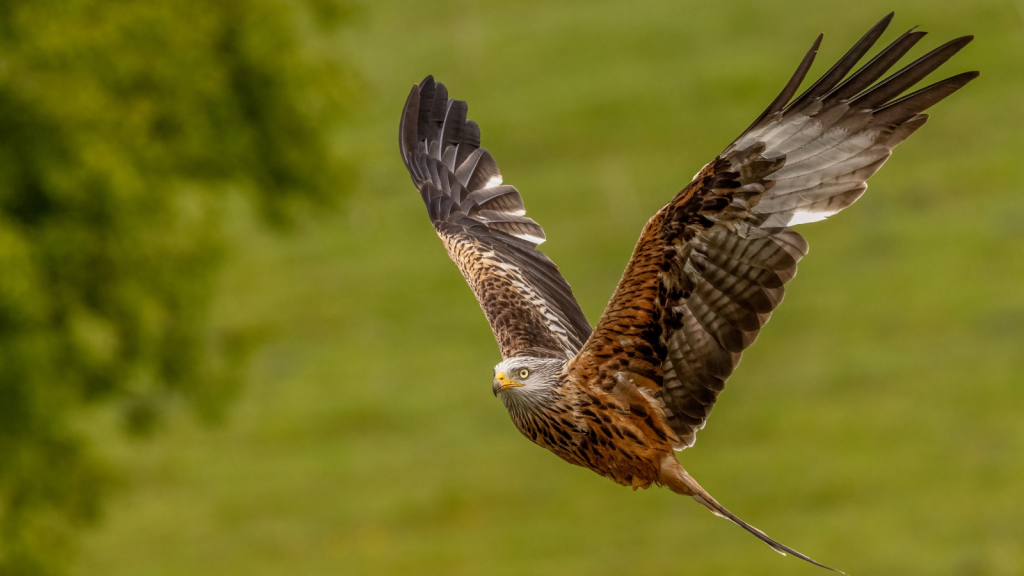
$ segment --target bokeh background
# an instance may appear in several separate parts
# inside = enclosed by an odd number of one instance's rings
[[[799,228],[812,245],[784,304],[743,359],[695,447],[680,454],[685,467],[727,507],[783,542],[854,575],[1016,575],[1024,573],[1024,288],[1024,4],[1006,1],[783,2],[382,0],[3,1],[0,13],[0,575],[435,575],[810,574],[820,569],[775,554],[745,532],[666,490],[632,492],[544,452],[520,436],[490,392],[490,369],[500,358],[479,307],[437,240],[397,153],[397,121],[410,85],[432,73],[469,106],[508,182],[517,186],[550,238],[546,245],[592,321],[600,315],[644,222],[771,102],[819,31],[827,34],[811,77],[823,72],[879,18],[897,11],[883,44],[914,24],[930,32],[906,61],[959,34],[978,38],[931,79],[977,68],[982,77],[933,110],[931,122],[897,151],[858,204],[833,219]]]

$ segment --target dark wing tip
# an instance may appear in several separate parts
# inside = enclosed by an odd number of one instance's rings
[[[950,41],[934,49],[885,79],[866,90],[852,100],[851,105],[873,108],[883,105],[917,83],[939,67],[960,51],[972,40],[974,36],[964,36]]]
[[[975,39],[975,35],[966,35],[954,39],[933,50],[933,52],[937,52],[941,50],[948,50],[952,52],[951,56]]]
[[[962,73],[935,83],[885,105],[875,111],[876,118],[881,122],[903,122],[922,112],[955,92],[980,75],[978,71]]]
[[[806,76],[813,62],[824,36],[821,32],[817,37],[792,76],[786,85],[777,97],[769,106],[742,134],[746,134],[763,120],[769,116],[784,109],[789,102],[793,97]]]
[[[438,85],[435,81],[433,75],[427,75],[419,84],[415,84],[411,89],[404,106],[400,123],[400,150],[406,166],[410,168],[410,155],[415,150],[418,141],[423,134],[422,125],[424,120],[430,121],[430,110],[423,110],[421,106],[428,103],[432,105],[436,87],[444,89],[443,85]]]
[[[807,90],[786,107],[793,108],[808,100],[822,95],[833,89],[874,45],[887,28],[895,13],[891,12],[873,26],[862,37],[835,65]]]
[[[411,169],[410,156],[416,145],[420,94],[422,89],[423,83],[417,85],[413,85],[408,96],[402,112],[399,130],[399,137],[400,151],[404,162],[407,168]]]

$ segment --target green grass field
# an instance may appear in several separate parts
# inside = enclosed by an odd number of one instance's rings
[[[821,73],[887,11],[898,12],[884,43],[916,23],[931,32],[909,58],[963,33],[979,37],[938,74],[981,69],[981,78],[932,110],[932,121],[898,150],[857,205],[829,221],[799,228],[812,245],[785,302],[747,354],[694,448],[680,454],[685,467],[724,505],[783,542],[853,575],[1018,575],[1024,573],[1024,102],[1024,5],[1001,1],[773,2],[692,3],[665,0],[540,2],[366,0],[336,45],[362,72],[362,103],[337,143],[361,167],[358,188],[337,211],[309,218],[285,237],[259,231],[243,207],[232,213],[233,256],[221,286],[217,318],[223,326],[259,329],[269,339],[254,357],[248,382],[223,425],[209,430],[182,410],[149,442],[125,442],[112,433],[101,445],[126,474],[102,525],[85,539],[76,573],[107,576],[234,575],[735,575],[824,574],[815,567],[778,555],[743,531],[665,489],[634,493],[580,468],[571,467],[521,437],[490,390],[491,367],[501,359],[479,307],[440,245],[397,153],[397,120],[409,87],[431,72],[469,105],[508,182],[517,186],[550,239],[543,249],[558,263],[592,322],[600,315],[645,221],[771,102],[819,31],[827,34],[812,76]]]

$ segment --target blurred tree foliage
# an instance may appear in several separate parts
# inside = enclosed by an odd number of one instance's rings
[[[345,67],[317,53],[314,38],[345,16],[330,0],[194,0],[0,0],[0,574],[23,576],[56,572],[78,526],[95,517],[111,475],[74,422],[84,407],[113,403],[123,412],[130,431],[146,431],[170,399],[183,397],[203,414],[214,414],[237,382],[242,338],[211,334],[207,312],[214,272],[223,253],[220,218],[228,193],[243,193],[254,199],[269,223],[283,223],[295,204],[327,202],[344,188],[346,172],[332,155],[327,136],[347,97]]]

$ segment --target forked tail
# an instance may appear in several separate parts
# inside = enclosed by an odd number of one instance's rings
[[[728,519],[760,539],[773,549],[783,555],[789,554],[815,565],[834,572],[845,573],[820,563],[809,557],[773,539],[762,531],[739,518],[720,504],[691,477],[677,460],[673,454],[668,454],[662,463],[661,483],[679,494],[690,496],[710,510],[716,515]]]

